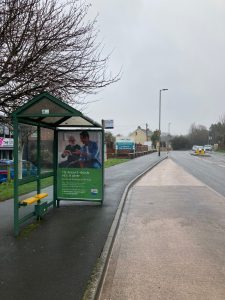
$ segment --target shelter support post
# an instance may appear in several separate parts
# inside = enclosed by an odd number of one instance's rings
[[[18,194],[18,168],[14,167],[14,235],[17,236],[18,236],[19,232],[19,213]],[[17,163],[18,163],[18,123],[16,117],[13,118],[14,137],[14,164]]]
[[[54,139],[53,158],[54,156],[53,164],[53,168],[54,174],[57,174],[57,167],[58,159],[57,161],[58,153],[58,134],[56,130],[54,132]],[[59,207],[57,199],[57,176],[55,175],[53,179],[53,207]]]
[[[40,130],[40,126],[37,126],[37,194],[40,194],[41,188],[41,182],[40,178],[41,172],[41,155],[40,146],[41,148],[40,143],[41,137]]]

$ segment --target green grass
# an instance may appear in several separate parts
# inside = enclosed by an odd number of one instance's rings
[[[2,201],[13,198],[14,190],[13,181],[9,182],[11,183],[4,183],[0,184],[0,201]],[[28,183],[19,186],[19,195],[21,195],[26,194],[35,190],[36,190],[36,181]],[[41,180],[41,188],[44,188],[53,185],[53,176],[42,179]]]
[[[122,163],[129,161],[129,159],[115,158],[110,158],[112,159],[108,159],[104,164],[105,168],[106,168]]]
[[[13,182],[12,180],[10,183],[4,183],[0,184],[0,202],[5,200],[13,198],[14,189]],[[31,192],[36,190],[36,181],[35,181],[33,182],[32,182],[25,184],[19,186],[19,195],[23,195]],[[129,159],[115,158],[110,158],[112,159],[108,159],[105,163],[105,168],[106,168],[122,163],[129,161]],[[48,177],[41,180],[41,188],[44,188],[53,185],[53,177]]]

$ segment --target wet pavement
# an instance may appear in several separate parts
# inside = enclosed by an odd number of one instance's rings
[[[100,294],[98,300],[206,300],[224,300],[225,290],[225,260],[224,256],[225,248],[225,198],[185,171],[169,158],[162,162],[144,176],[130,189],[123,212]]]
[[[56,300],[60,299],[75,300],[81,300],[91,274],[98,258],[100,256],[109,232],[115,214],[125,188],[130,181],[156,163],[159,159],[156,153],[130,160],[129,162],[106,169],[105,174],[105,198],[103,206],[95,205],[91,203],[61,202],[60,208],[50,209],[46,216],[31,233],[15,238],[13,236],[13,201],[10,200],[0,203],[0,300],[52,299]],[[51,193],[52,188],[42,190]]]

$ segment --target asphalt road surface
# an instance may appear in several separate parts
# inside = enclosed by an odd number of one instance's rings
[[[208,154],[210,155],[205,157],[203,156],[195,156],[191,155],[193,151],[172,151],[169,155],[172,159],[190,173],[216,191],[224,196],[225,196],[225,154],[212,152]]]

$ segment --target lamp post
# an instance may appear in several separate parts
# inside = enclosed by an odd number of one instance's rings
[[[170,135],[170,130],[171,122],[169,122],[168,125],[168,135]]]
[[[159,96],[159,145],[158,152],[158,156],[160,156],[160,151],[161,135],[161,93],[162,91],[166,91],[169,89],[160,89]]]

